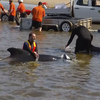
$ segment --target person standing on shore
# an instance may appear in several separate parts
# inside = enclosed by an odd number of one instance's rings
[[[10,21],[14,22],[16,14],[15,3],[14,5],[13,0],[9,0],[10,7],[9,10],[8,15],[9,13],[9,21]]]
[[[19,12],[20,13],[20,17],[25,18],[26,17],[25,6],[23,3],[23,0],[18,0],[19,4],[19,5],[16,12],[18,13]]]
[[[32,10],[32,16],[33,14],[32,21],[32,26],[35,28],[39,28],[40,33],[42,30],[42,20],[45,15],[45,11],[42,7],[42,2],[39,2],[37,7],[34,7]]]

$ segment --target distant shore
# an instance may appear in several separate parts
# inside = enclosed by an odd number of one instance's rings
[[[50,6],[54,6],[56,4],[65,3],[66,4],[70,2],[70,0],[57,0],[51,1],[53,0],[44,0],[46,1],[42,0],[23,0],[23,3],[28,4],[30,4],[37,5],[39,1],[43,2],[47,2],[49,5]],[[13,0],[13,2],[18,2],[18,0]],[[5,0],[3,1],[7,1],[9,0]]]

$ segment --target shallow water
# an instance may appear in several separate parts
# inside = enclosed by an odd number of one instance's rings
[[[0,100],[67,100],[99,100],[100,98],[100,60],[100,54],[91,54],[93,55],[79,54],[75,55],[73,52],[74,49],[75,39],[73,41],[71,45],[70,46],[70,52],[66,52],[64,51],[64,47],[68,40],[70,36],[70,33],[62,32],[48,32],[44,31],[40,33],[37,31],[34,32],[37,34],[37,40],[39,52],[41,54],[47,54],[49,53],[51,55],[60,56],[65,53],[65,54],[69,55],[74,61],[72,62],[63,60],[59,60],[54,62],[38,62],[18,63],[13,64],[9,63],[1,62],[0,65]],[[10,23],[6,22],[5,23],[1,22],[0,25],[0,58],[4,58],[9,56],[11,54],[6,50],[10,47],[13,47],[22,48],[23,42],[27,40],[28,38],[28,34],[32,31],[30,30],[25,30],[21,31],[17,28],[15,24]],[[94,37],[93,44],[97,46],[100,46],[99,42],[100,36],[100,34],[95,32],[96,33],[93,33]]]
[[[41,54],[48,54],[58,56],[60,56],[65,53],[73,59],[73,61],[57,60],[59,61],[49,62],[41,62],[35,61],[37,62],[19,63],[12,63],[14,64],[7,62],[0,62],[0,100],[100,100],[100,71],[100,54],[91,54],[93,55],[79,54],[75,55],[73,51],[74,51],[74,48],[76,37],[75,38],[71,44],[68,52],[65,52],[64,48],[70,36],[70,33],[62,32],[52,32],[42,31],[41,33],[37,31],[34,32],[37,34],[37,40],[39,52]],[[9,56],[11,54],[6,50],[11,47],[22,48],[23,42],[27,40],[28,38],[28,34],[32,31],[30,30],[26,30],[20,31],[18,27],[14,24],[6,22],[0,22],[0,58],[4,58]],[[94,32],[93,34],[94,38],[92,44],[100,47],[100,33]],[[98,30],[99,26],[100,25],[94,25],[93,28]]]

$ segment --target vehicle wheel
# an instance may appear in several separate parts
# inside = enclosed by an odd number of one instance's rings
[[[3,21],[8,21],[8,15],[6,14],[2,14],[1,19]]]
[[[46,31],[58,31],[57,27],[55,26],[51,26],[53,27],[48,27],[48,30]]]
[[[67,22],[62,22],[60,26],[60,31],[68,32],[71,31],[72,28],[71,23]]]

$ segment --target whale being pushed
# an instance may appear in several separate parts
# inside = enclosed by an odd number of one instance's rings
[[[34,61],[37,59],[33,59],[35,58],[27,51],[19,48],[15,48],[11,47],[13,48],[9,48],[6,50],[10,52],[10,56],[1,60],[6,61],[20,62],[25,62]],[[38,62],[39,61],[57,61],[59,59],[71,60],[70,57],[64,54],[60,57],[51,55],[39,54]]]

